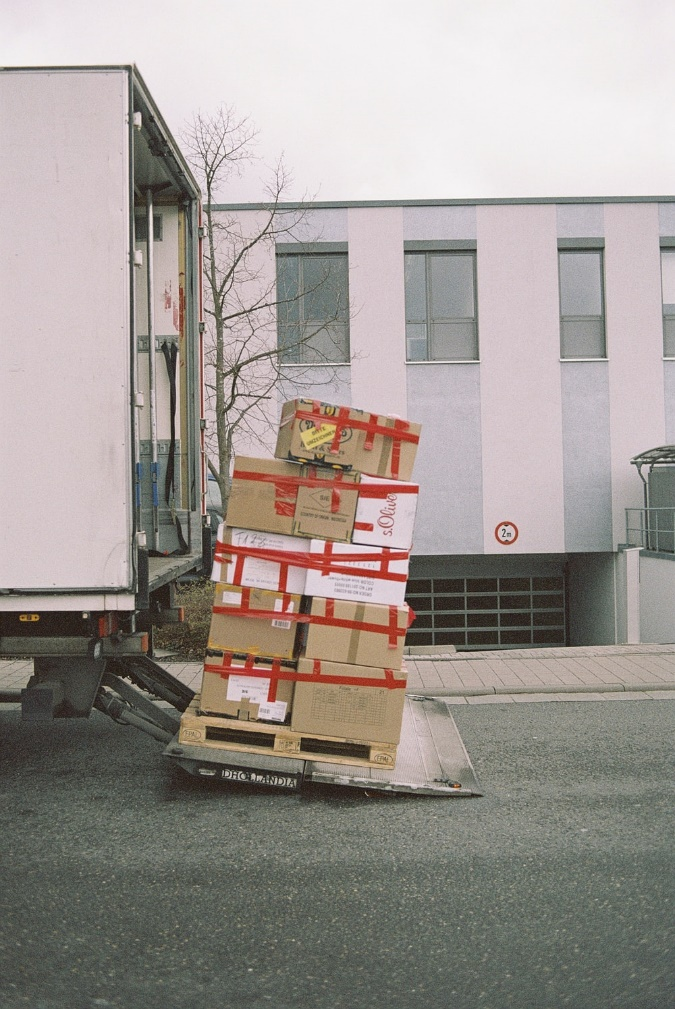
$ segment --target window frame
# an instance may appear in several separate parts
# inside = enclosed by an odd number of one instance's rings
[[[559,300],[559,325],[560,361],[603,361],[608,359],[606,313],[604,240],[593,240],[592,243],[582,240],[573,240],[558,243],[557,256]],[[600,314],[576,315],[563,315],[563,287],[561,263],[561,257],[570,255],[594,255],[598,257],[599,268],[598,273],[599,280]],[[602,354],[571,354],[565,352],[564,337],[564,324],[566,320],[585,322],[592,321],[599,321],[601,325]]]
[[[136,207],[134,211],[134,238],[136,244],[147,244],[147,214],[142,208]],[[163,242],[163,214],[154,211],[153,214],[153,242]]]
[[[351,356],[349,273],[348,247],[346,243],[277,243],[275,253],[276,331],[277,348],[280,365],[284,367],[338,367],[350,364]],[[313,292],[303,290],[304,282],[303,262],[309,259],[332,259],[344,261],[346,289],[338,291],[338,299],[344,296],[345,302],[344,310],[338,309],[338,316],[330,319],[304,319],[303,312],[306,297]],[[311,349],[314,336],[321,336],[332,323],[345,327],[345,337],[344,356],[339,359],[309,360],[285,360],[281,338],[284,327],[314,325],[318,327],[306,345]],[[298,322],[282,321],[280,309],[283,303],[280,299],[280,280],[279,265],[281,260],[287,260],[293,258],[298,259],[298,295],[292,299],[298,306]]]
[[[406,284],[404,289],[405,307],[405,356],[406,364],[418,365],[443,363],[456,364],[475,364],[480,362],[478,315],[477,269],[476,241],[458,242],[451,243],[421,242],[404,243],[404,277],[406,273],[407,257],[415,256],[423,258],[424,270],[424,319],[414,318],[409,314],[409,298]],[[469,257],[472,267],[471,272],[472,288],[471,297],[473,309],[473,316],[436,317],[432,316],[432,286],[430,261],[435,257],[451,257]],[[470,322],[472,326],[473,356],[437,357],[432,356],[432,326],[436,325],[464,323]],[[410,357],[410,340],[408,326],[425,326],[426,353],[423,358]]]
[[[660,272],[661,294],[661,309],[663,344],[663,357],[666,361],[675,359],[675,311],[667,314],[665,310],[666,304],[664,297],[663,272],[663,258],[664,254],[669,254],[675,257],[675,238],[661,239],[660,244]],[[669,337],[666,331],[666,325],[668,320],[672,320],[673,324],[673,334]],[[673,352],[669,354],[667,346],[667,342],[673,342]],[[670,302],[667,304],[675,304]]]

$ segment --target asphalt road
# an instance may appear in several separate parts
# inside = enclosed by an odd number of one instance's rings
[[[43,731],[22,727],[11,713],[0,714],[0,809],[4,820],[0,888],[0,1008],[5,1009],[137,1009],[350,1009],[396,1007],[408,1009],[668,1009],[675,1004],[673,940],[673,824],[672,745],[675,704],[669,700],[467,706],[452,709],[486,794],[481,799],[380,798],[316,786],[301,794],[282,794],[189,779],[165,766],[159,743],[95,714],[89,721],[56,723]]]

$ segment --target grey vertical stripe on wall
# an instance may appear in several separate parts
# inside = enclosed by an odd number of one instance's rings
[[[476,240],[476,206],[461,206],[429,207],[403,207],[403,233],[404,241],[420,240],[424,241],[453,240]]]
[[[675,203],[662,203],[658,205],[659,221],[659,232],[660,236],[675,237]]]
[[[483,508],[480,391],[479,365],[439,363],[407,366],[407,392],[408,418],[423,425],[413,479],[421,485],[413,551],[417,554],[483,554]]]
[[[675,361],[664,360],[665,412],[665,431],[667,444],[675,444]]]
[[[556,206],[557,224],[557,238],[575,239],[604,237],[604,204],[579,203],[581,204],[560,204]]]
[[[569,552],[612,551],[612,521],[609,386],[607,362],[565,362],[561,364],[565,548]]]

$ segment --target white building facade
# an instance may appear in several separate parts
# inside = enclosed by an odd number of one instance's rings
[[[323,310],[330,339],[309,338],[305,350],[288,354],[278,403],[297,394],[410,418],[423,426],[414,478],[421,487],[408,597],[417,615],[409,643],[473,649],[596,644],[646,640],[675,641],[675,553],[639,550],[645,544],[626,533],[626,509],[644,508],[643,482],[630,459],[651,448],[675,443],[675,197],[671,198],[313,204],[299,227],[267,252],[260,270],[294,293],[280,313],[275,341],[318,322]],[[311,276],[335,276],[340,302],[318,298]],[[261,212],[259,206],[215,208],[246,222]]]

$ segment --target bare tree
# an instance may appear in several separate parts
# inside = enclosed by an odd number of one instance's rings
[[[296,322],[293,306],[301,300],[325,294],[331,282],[329,270],[312,278],[301,293],[277,288],[275,272],[270,272],[276,242],[293,239],[309,213],[306,202],[284,207],[292,180],[281,159],[270,172],[264,199],[254,214],[238,215],[217,208],[217,199],[227,193],[229,183],[255,162],[256,131],[247,118],[240,118],[232,108],[224,105],[212,117],[197,113],[183,132],[183,148],[204,190],[206,237],[204,256],[205,312],[207,317],[206,370],[207,403],[215,420],[215,431],[207,436],[208,466],[219,484],[224,510],[228,499],[231,463],[237,439],[258,440],[271,423],[271,403],[282,377],[282,365],[290,361],[300,363],[329,363],[340,359],[330,352],[335,341],[333,322],[339,327],[348,316],[348,306],[339,303],[339,296],[324,297],[323,318],[318,322]],[[277,341],[277,314],[283,316],[281,346]],[[331,318],[325,318],[325,303],[332,303]]]

